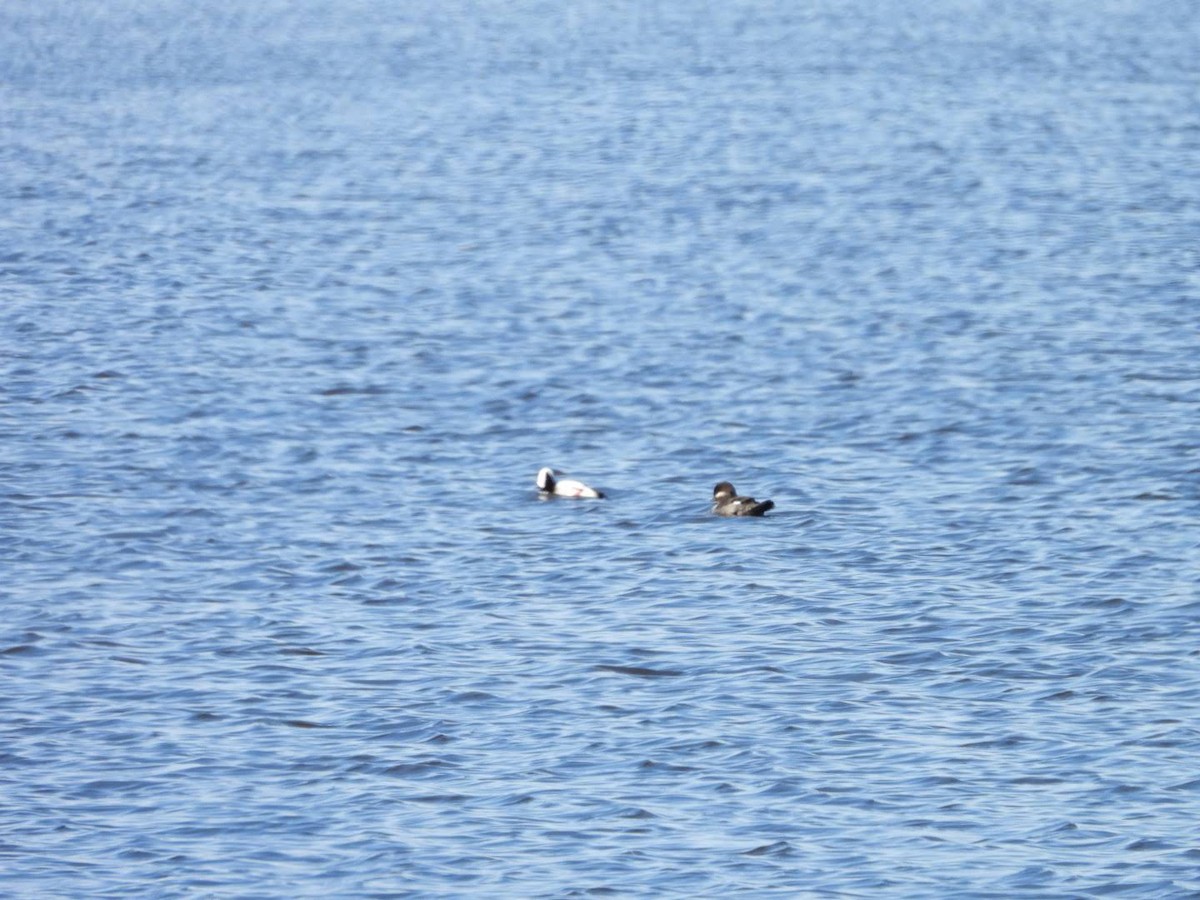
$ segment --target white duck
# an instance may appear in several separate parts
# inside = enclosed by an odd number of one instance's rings
[[[543,467],[538,471],[536,480],[539,491],[544,495],[588,499],[601,499],[605,497],[603,493],[577,480],[557,477],[558,473],[548,467]]]

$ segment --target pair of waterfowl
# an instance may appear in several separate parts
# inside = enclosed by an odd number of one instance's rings
[[[725,480],[715,486],[713,492],[713,513],[722,516],[762,516],[775,506],[772,500],[757,501],[751,497],[738,495],[733,485]],[[605,494],[577,480],[558,477],[559,473],[548,467],[543,467],[537,474],[536,482],[540,493],[546,496],[554,496],[584,499],[603,499]]]

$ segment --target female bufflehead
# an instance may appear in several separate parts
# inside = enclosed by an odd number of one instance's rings
[[[549,467],[543,467],[537,474],[536,482],[539,490],[543,495],[591,499],[601,499],[605,497],[603,493],[577,480],[571,479],[560,479],[556,477],[557,473]]]
[[[738,496],[734,487],[731,483],[722,481],[716,485],[713,492],[713,513],[722,516],[762,516],[775,505],[772,500],[756,501],[753,497],[743,496]]]

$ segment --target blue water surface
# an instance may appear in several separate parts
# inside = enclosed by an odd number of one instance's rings
[[[584,897],[1196,897],[1200,879],[1200,11],[1186,0],[911,3],[894,0],[386,2],[363,0],[190,4],[175,0],[49,1],[0,5],[0,893],[24,897]],[[534,473],[552,464],[607,491],[605,501],[538,500]],[[724,480],[777,506],[763,520],[710,516],[712,484]]]

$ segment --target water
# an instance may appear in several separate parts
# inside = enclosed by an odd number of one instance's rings
[[[55,0],[0,8],[1,545],[0,870],[6,896],[484,896],[1171,897],[1200,895],[1200,590],[1200,180],[1199,19],[1191,3],[639,3],[71,3]],[[551,464],[607,490],[606,502],[538,501],[532,479]],[[778,505],[765,520],[723,520],[706,513],[720,479]]]

